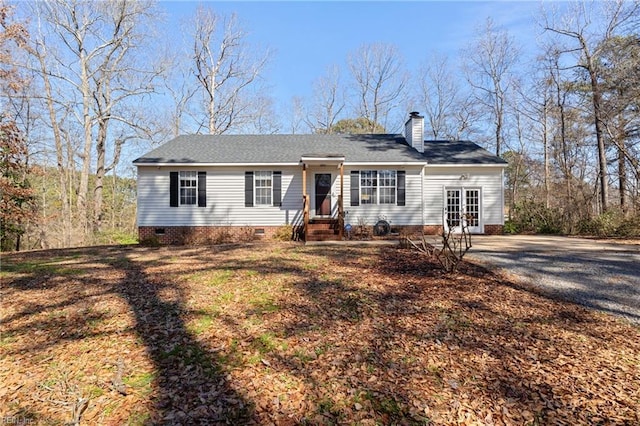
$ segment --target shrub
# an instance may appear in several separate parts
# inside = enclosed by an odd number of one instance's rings
[[[273,239],[280,241],[290,241],[293,239],[294,235],[294,230],[292,225],[283,225],[278,228],[273,235]]]
[[[583,235],[588,235],[602,237],[629,237],[640,236],[640,216],[625,217],[624,213],[619,210],[613,209],[594,217],[580,221],[578,228],[578,232]]]
[[[514,221],[508,220],[504,223],[503,232],[506,234],[515,234],[519,232],[518,226],[517,225]]]
[[[139,241],[139,244],[144,246],[151,247],[158,247],[161,245],[159,239],[157,235],[154,235],[143,239]]]
[[[564,223],[562,212],[557,209],[544,207],[544,204],[530,200],[526,200],[516,205],[513,212],[513,216],[510,227],[515,228],[516,232],[529,232],[545,234],[558,234],[564,231]]]

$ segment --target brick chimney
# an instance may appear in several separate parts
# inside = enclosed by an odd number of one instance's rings
[[[419,152],[424,154],[424,117],[419,114],[419,112],[410,112],[410,116],[408,120],[405,124],[405,137],[409,145],[411,146]]]

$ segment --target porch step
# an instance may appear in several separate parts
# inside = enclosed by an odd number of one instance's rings
[[[337,228],[339,222],[335,219],[327,218],[315,218],[310,221],[307,228],[306,241],[336,241],[340,240],[339,231]]]
[[[340,241],[340,236],[336,233],[310,233],[310,234],[306,236],[306,241]]]

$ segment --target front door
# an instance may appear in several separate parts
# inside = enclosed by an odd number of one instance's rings
[[[321,173],[323,174],[315,174],[315,196],[316,216],[330,216],[331,212],[331,174]]]

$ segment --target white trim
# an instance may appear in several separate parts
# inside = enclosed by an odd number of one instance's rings
[[[321,170],[313,172],[313,201],[312,218],[333,218],[333,209],[334,205],[333,196],[333,192],[334,174],[329,171],[324,171]],[[318,209],[317,200],[316,184],[317,176],[325,174],[330,175],[330,182],[328,195],[329,197],[329,215],[319,215],[316,213]]]
[[[407,166],[424,167],[428,164],[425,162],[371,162],[373,161],[365,162],[347,162],[345,161],[344,165],[347,166],[359,166],[357,167],[364,166],[378,167],[391,166]]]
[[[273,206],[273,171],[269,170],[253,170],[253,207],[268,207]],[[269,173],[269,179],[270,183],[269,188],[270,192],[269,199],[269,203],[258,203],[257,200],[258,195],[257,194],[257,186],[256,181],[259,180],[257,174],[259,173]],[[267,187],[261,187],[262,190]]]
[[[345,160],[345,156],[326,157],[322,157],[302,156],[300,162],[306,164],[310,166],[315,165],[315,166],[324,164],[337,165],[343,164]]]
[[[301,162],[291,163],[276,163],[271,162],[267,163],[152,163],[154,164],[148,163],[133,163],[137,167],[173,167],[177,168],[192,167],[210,167],[214,166],[229,167],[268,167],[272,168],[277,167],[296,166],[300,166]]]
[[[453,167],[464,168],[483,167],[495,167],[506,168],[509,164],[488,164],[484,163],[480,164],[467,163],[453,164],[454,163],[448,164],[431,164],[427,163],[424,168],[432,167],[436,168]]]
[[[216,166],[223,167],[272,167],[301,166],[302,162],[281,163],[271,162],[265,163],[133,163],[134,166],[139,167],[174,167],[178,168],[187,167],[212,167]],[[344,166],[352,166],[356,167],[369,165],[378,167],[383,166],[404,166],[425,167],[430,165],[426,162],[374,162],[370,161],[366,162],[351,162],[343,161]],[[461,165],[446,165],[451,166],[471,167],[477,165],[469,164],[463,164]],[[507,167],[505,165],[500,167]]]
[[[467,190],[478,190],[478,226],[474,227],[469,226],[469,231],[473,234],[484,234],[484,212],[483,187],[474,185],[467,186],[459,185],[443,185],[442,188],[443,199],[442,214],[442,223],[445,230],[448,230],[446,218],[448,203],[447,191],[460,191],[460,203],[459,207],[461,212],[465,209],[467,204],[466,195]],[[459,226],[453,227],[453,232],[456,233],[460,232]],[[465,219],[460,218],[461,221]]]

